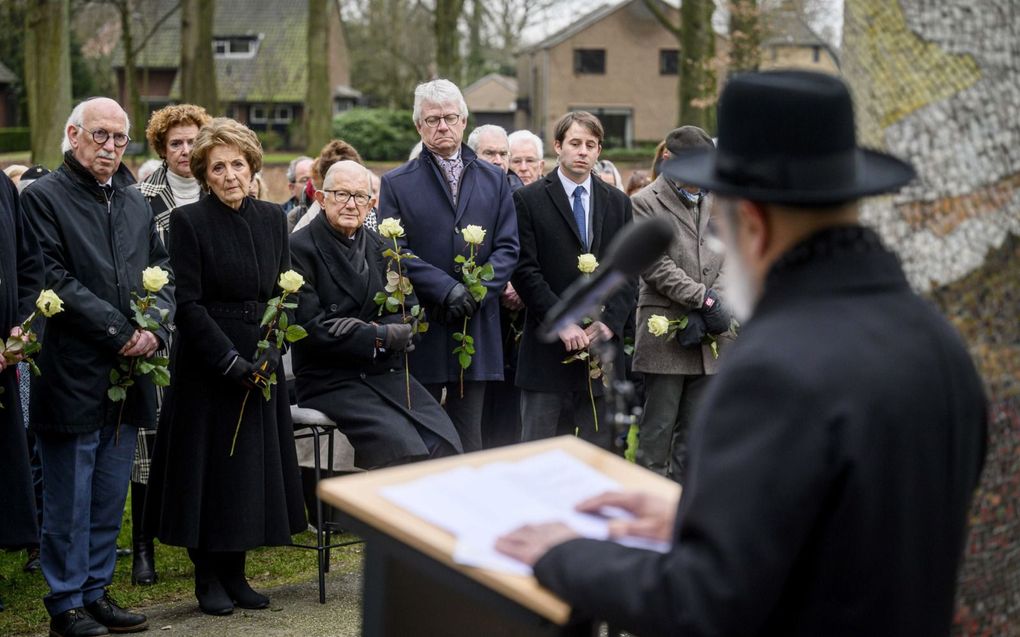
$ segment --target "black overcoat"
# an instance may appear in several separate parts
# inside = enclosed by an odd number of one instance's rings
[[[39,242],[44,260],[46,287],[53,289],[63,301],[64,311],[45,321],[42,338],[46,344],[36,359],[43,375],[32,380],[30,400],[31,428],[37,432],[88,433],[118,421],[120,406],[107,398],[110,370],[117,364],[118,352],[129,340],[137,327],[131,320],[131,291],[143,295],[142,270],[153,265],[170,270],[169,258],[158,235],[150,207],[135,186],[133,177],[123,163],[112,177],[112,193],[108,197],[89,173],[67,152],[62,166],[33,183],[21,196],[26,218]],[[156,425],[156,391],[148,377],[139,377],[127,392],[122,421],[142,428]],[[175,308],[173,272],[170,281],[157,295],[159,307],[169,309],[172,323]],[[169,328],[163,327],[155,333],[162,343],[167,343]]]
[[[771,270],[761,302],[703,400],[691,434],[689,464],[671,552],[666,555],[599,542],[577,539],[550,550],[535,566],[536,577],[580,613],[599,616],[624,629],[642,635],[910,636],[950,634],[956,576],[965,541],[968,510],[983,462],[986,431],[986,405],[980,380],[959,335],[925,302],[912,293],[894,255],[883,250],[872,232],[846,228],[822,232],[795,248]]]
[[[0,510],[4,518],[0,526],[0,547],[13,548],[38,543],[38,533],[35,502],[29,465],[27,445],[17,379],[17,365],[12,365],[0,373],[0,404],[4,405],[0,412]],[[13,327],[21,324],[34,311],[34,302],[43,284],[42,260],[34,237],[26,226],[15,186],[5,174],[0,179],[0,350]]]
[[[384,313],[381,317],[373,297],[385,287],[385,261],[382,254],[390,245],[374,231],[362,228],[366,236],[367,273],[359,274],[341,248],[324,215],[319,215],[307,226],[293,234],[291,246],[294,268],[305,277],[296,317],[310,335],[292,347],[299,405],[322,411],[337,423],[354,447],[356,466],[368,468],[428,457],[429,452],[417,430],[421,426],[447,441],[453,449],[462,452],[461,443],[452,422],[431,395],[411,376],[411,411],[407,407],[403,354],[398,352],[377,352],[375,347],[376,327],[370,323],[401,322],[401,314]],[[348,334],[336,337],[330,335],[325,320],[354,316],[366,323]],[[406,302],[407,310],[417,301],[413,296]]]
[[[166,544],[215,550],[238,551],[265,545],[289,545],[291,535],[305,529],[305,517],[284,373],[280,369],[270,402],[254,391],[247,400],[234,456],[230,457],[231,442],[247,389],[223,376],[224,361],[232,350],[253,361],[257,342],[265,332],[259,326],[260,310],[227,318],[221,309],[266,302],[280,292],[277,283],[280,273],[291,268],[285,219],[277,205],[248,198],[237,212],[210,195],[196,203],[178,208],[171,217],[170,250],[177,274],[178,330],[173,341],[171,368],[172,382],[163,404],[151,468],[145,515],[149,531]]]
[[[559,340],[547,344],[538,339],[538,329],[548,312],[560,299],[561,294],[582,275],[578,269],[578,256],[590,251],[602,263],[608,246],[619,231],[633,220],[631,201],[622,191],[608,186],[597,177],[592,177],[592,241],[588,251],[584,247],[566,193],[555,169],[544,177],[514,193],[521,247],[520,260],[511,282],[528,309],[517,364],[517,386],[525,390],[549,392],[587,391],[587,365],[579,361],[566,365],[561,362],[570,355]],[[629,315],[634,309],[637,280],[634,276],[606,301],[602,321],[614,332],[614,342],[618,345]],[[592,385],[596,394],[602,393],[602,383],[597,382]]]

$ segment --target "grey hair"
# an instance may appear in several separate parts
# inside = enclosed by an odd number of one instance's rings
[[[427,102],[437,104],[452,102],[456,103],[462,118],[468,117],[468,108],[460,89],[452,82],[446,79],[438,79],[420,84],[415,88],[412,118],[416,125],[421,125],[421,111],[423,103]]]
[[[65,153],[73,149],[72,148],[68,134],[67,129],[72,126],[82,127],[84,123],[84,114],[88,103],[99,98],[93,97],[84,100],[76,105],[69,116],[64,128],[64,133],[60,152]],[[125,119],[125,130],[129,135],[130,131],[130,119],[125,109],[121,108]]]
[[[296,171],[297,165],[303,161],[314,161],[311,157],[305,156],[298,156],[289,163],[286,173],[286,177],[289,183],[296,183]]]
[[[369,196],[374,196],[374,188],[372,182],[372,173],[367,167],[360,163],[352,160],[342,160],[331,165],[323,179],[323,188],[330,179],[332,174],[342,169],[346,168],[348,164],[356,165],[363,169],[368,183],[368,192]]]
[[[475,128],[469,135],[466,143],[473,151],[477,151],[481,136],[488,134],[498,134],[507,140],[507,146],[509,150],[509,141],[507,133],[505,129],[497,125],[485,124]]]
[[[544,156],[544,147],[542,139],[530,131],[526,130],[519,130],[512,133],[508,136],[508,141],[511,146],[515,143],[521,141],[527,141],[533,143],[536,147],[538,159],[542,159]]]

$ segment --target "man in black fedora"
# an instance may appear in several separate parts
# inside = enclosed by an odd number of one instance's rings
[[[966,535],[966,517],[984,459],[986,406],[981,383],[963,344],[952,328],[909,288],[896,257],[858,219],[857,199],[897,189],[914,177],[910,166],[892,157],[856,147],[851,97],[840,79],[810,72],[779,71],[738,76],[728,83],[720,99],[718,147],[677,156],[664,169],[676,179],[714,192],[727,246],[727,271],[738,271],[726,290],[739,315],[739,297],[753,313],[701,406],[693,426],[685,491],[679,506],[642,494],[606,494],[579,506],[595,513],[610,505],[630,510],[635,518],[611,523],[612,536],[640,535],[673,542],[665,554],[576,537],[568,527],[544,524],[519,530],[499,540],[497,548],[532,565],[539,582],[564,598],[576,613],[598,617],[645,637],[653,635],[949,635],[952,620],[955,580]]]

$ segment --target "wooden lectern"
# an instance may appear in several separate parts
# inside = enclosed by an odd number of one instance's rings
[[[539,585],[534,578],[469,567],[454,563],[455,536],[390,503],[380,493],[380,489],[462,466],[482,466],[492,462],[515,461],[556,449],[569,453],[621,484],[625,490],[643,490],[676,500],[680,492],[679,485],[576,438],[562,437],[325,480],[318,487],[319,498],[337,508],[344,524],[364,539],[365,549],[362,635],[369,637],[457,637],[592,636],[598,628],[592,622],[573,619],[569,605]]]

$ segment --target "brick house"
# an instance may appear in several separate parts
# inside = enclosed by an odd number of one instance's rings
[[[292,139],[301,132],[307,83],[306,61],[307,2],[286,3],[275,0],[216,0],[213,35],[215,74],[221,114],[237,119],[259,132],[274,131],[286,147],[292,145]],[[180,17],[177,9],[136,56],[137,80],[143,101],[151,111],[180,100]],[[361,94],[350,87],[349,56],[338,0],[330,0],[327,17],[329,24],[326,54],[334,113],[352,108]],[[152,20],[163,14],[163,3],[158,0],[143,0],[144,4],[136,14],[137,33],[144,33],[144,24],[138,24],[140,14]],[[123,53],[118,47],[113,60],[121,102],[125,104]]]
[[[548,143],[553,139],[553,127],[558,117],[569,110],[584,109],[599,116],[606,130],[605,147],[630,147],[636,142],[657,142],[676,125],[678,66],[676,38],[660,24],[641,0],[627,0],[619,4],[602,7],[582,17],[546,39],[519,52],[517,74],[519,96],[516,126],[534,131]],[[677,20],[677,8],[661,2],[662,9],[673,21]]]
[[[517,79],[495,73],[490,73],[472,83],[464,89],[463,94],[473,121],[474,126],[489,124],[498,125],[512,132],[514,123],[517,99]]]

